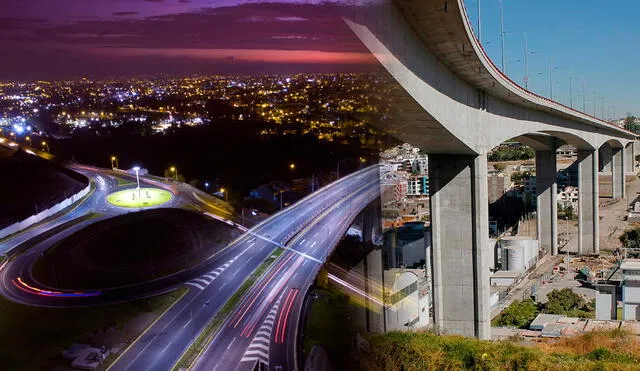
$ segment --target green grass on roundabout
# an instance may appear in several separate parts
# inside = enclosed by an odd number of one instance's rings
[[[121,207],[130,208],[140,208],[156,206],[163,204],[169,201],[173,196],[171,192],[162,189],[154,188],[140,188],[139,193],[137,188],[132,188],[112,193],[107,196],[107,200],[110,204]]]

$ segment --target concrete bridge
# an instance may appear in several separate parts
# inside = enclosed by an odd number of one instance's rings
[[[557,255],[557,218],[556,149],[563,144],[571,144],[578,149],[579,197],[579,252],[599,254],[598,209],[598,191],[599,171],[606,171],[612,178],[613,198],[625,197],[624,172],[633,172],[636,135],[609,123],[528,91],[505,76],[491,61],[474,35],[462,0],[383,0],[382,4],[356,9],[345,21],[358,37],[402,88],[390,98],[395,107],[392,118],[380,124],[401,139],[428,152],[431,201],[435,325],[443,332],[483,338],[490,338],[489,264],[487,152],[506,140],[516,140],[536,150],[538,238],[541,248]]]

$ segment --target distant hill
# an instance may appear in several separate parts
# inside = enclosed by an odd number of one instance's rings
[[[60,202],[73,194],[78,192],[87,186],[89,181],[85,176],[63,167],[53,162],[28,153],[21,149],[14,149],[0,142],[0,206],[0,228],[3,228],[48,208]]]

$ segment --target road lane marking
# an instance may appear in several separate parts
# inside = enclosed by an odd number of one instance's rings
[[[162,350],[161,352],[164,353],[167,348],[171,345],[171,340]]]
[[[240,362],[259,362],[268,366],[269,362],[269,349],[271,336],[274,322],[280,303],[282,296],[282,294],[275,303],[248,347],[243,356]]]
[[[201,290],[205,290],[203,289],[206,288],[196,283],[192,282],[187,282],[184,284],[189,285],[195,287]]]
[[[227,350],[229,350],[235,341],[236,339],[236,338],[235,336],[227,347]]]

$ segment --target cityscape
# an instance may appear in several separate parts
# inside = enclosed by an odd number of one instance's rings
[[[533,29],[528,18],[541,17],[540,5],[516,5],[501,0],[321,2],[317,1],[169,0],[124,2],[59,0],[45,4],[29,0],[14,6],[0,4],[5,14],[0,43],[10,54],[0,60],[0,314],[0,363],[5,370],[364,370],[638,369],[640,356],[640,120],[634,113],[638,98],[617,79],[628,77],[611,66],[634,57],[633,50],[600,69],[591,59],[567,56],[578,39],[566,30],[542,42],[553,30]],[[607,30],[613,39],[640,35],[640,28]],[[594,16],[600,7],[587,3],[573,22]],[[564,45],[567,53],[552,50]]]

